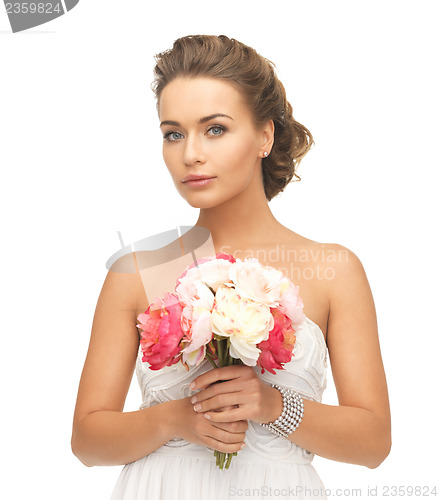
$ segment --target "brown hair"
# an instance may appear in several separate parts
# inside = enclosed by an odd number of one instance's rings
[[[157,100],[157,112],[159,108],[160,95],[165,86],[178,76],[195,77],[199,76],[210,77],[224,80],[235,87],[244,97],[252,113],[255,128],[258,129],[272,119],[275,127],[273,148],[270,155],[262,159],[264,190],[268,201],[284,190],[287,185],[296,176],[298,181],[302,179],[295,173],[299,164],[314,142],[311,134],[307,128],[295,120],[292,115],[293,110],[291,105],[287,100],[284,87],[275,73],[276,65],[259,54],[252,48],[232,38],[222,35],[188,35],[175,40],[172,48],[155,55],[154,80],[151,85]]]

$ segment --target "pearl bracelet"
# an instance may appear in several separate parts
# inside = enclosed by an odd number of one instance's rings
[[[262,423],[261,425],[269,429],[274,434],[288,438],[288,435],[292,432],[296,430],[302,420],[304,411],[303,400],[297,392],[291,389],[280,386],[276,384],[270,384],[281,392],[283,400],[283,410],[281,415],[277,419],[277,420],[271,423]]]

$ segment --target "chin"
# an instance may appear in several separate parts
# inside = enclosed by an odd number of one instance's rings
[[[199,199],[201,198],[196,199],[191,197],[192,198],[185,198],[186,202],[192,207],[194,208],[205,209],[214,207],[218,205],[219,203],[215,201],[215,200],[211,198],[207,199]]]
[[[202,191],[194,191],[190,193],[178,190],[180,194],[192,208],[206,209],[215,207],[230,200],[241,193],[245,188],[247,186],[232,186],[234,187],[233,191],[229,189],[215,190],[211,190],[207,189]]]

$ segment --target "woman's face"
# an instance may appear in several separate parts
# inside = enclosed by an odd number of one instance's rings
[[[262,178],[259,174],[264,143],[267,139],[262,132],[255,131],[250,112],[239,91],[228,83],[218,79],[208,78],[188,78],[178,77],[165,86],[162,92],[159,104],[160,127],[163,135],[163,158],[179,193],[192,207],[203,208],[212,207],[224,202],[237,195],[247,188],[252,181],[262,183]],[[203,186],[192,186],[184,182],[184,178],[190,174],[204,174],[215,178]],[[211,116],[220,114],[228,116]]]

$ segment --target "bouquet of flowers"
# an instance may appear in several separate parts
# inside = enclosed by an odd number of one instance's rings
[[[295,285],[276,268],[261,265],[256,258],[239,259],[225,253],[217,253],[215,257],[202,258],[186,268],[176,282],[175,291],[155,300],[146,311],[137,317],[141,334],[142,361],[149,363],[150,369],[155,370],[181,362],[187,370],[207,359],[215,368],[237,364],[261,367],[261,374],[266,370],[273,374],[292,359],[297,329],[304,323],[303,303],[298,293],[299,287]],[[223,468],[226,454],[215,449],[218,467]],[[235,452],[227,456],[227,469]]]

